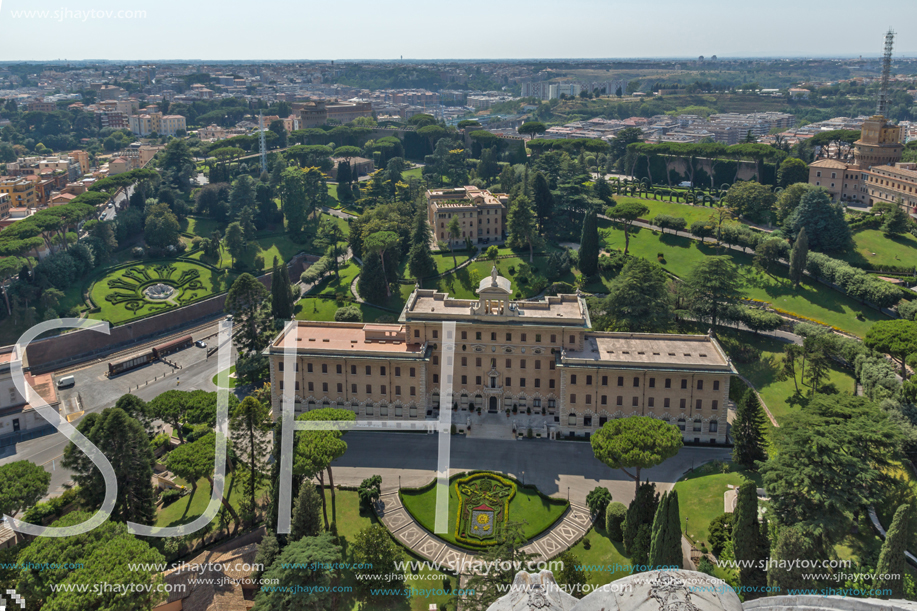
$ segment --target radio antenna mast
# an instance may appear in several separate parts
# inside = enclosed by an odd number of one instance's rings
[[[892,29],[889,29],[885,37],[884,53],[879,94],[878,96],[877,111],[877,115],[887,116],[888,104],[888,88],[890,77],[892,52],[895,33]]]

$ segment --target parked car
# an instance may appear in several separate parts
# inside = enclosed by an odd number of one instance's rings
[[[202,340],[197,340],[195,343],[196,346],[200,348],[206,348],[207,346],[207,344]]]
[[[75,384],[75,380],[74,376],[70,375],[71,376],[65,376],[59,379],[57,383],[57,388],[64,388],[76,385]]]

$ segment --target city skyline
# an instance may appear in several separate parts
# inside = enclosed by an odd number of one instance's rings
[[[722,57],[877,57],[882,33],[916,13],[912,2],[892,0],[881,13],[863,13],[851,3],[812,2],[802,6],[781,0],[750,22],[747,14],[733,10],[722,0],[707,0],[687,6],[667,0],[657,0],[652,12],[619,3],[599,3],[594,0],[572,0],[561,15],[554,5],[541,1],[525,4],[512,0],[496,7],[476,0],[462,7],[468,22],[449,9],[413,1],[394,11],[379,14],[377,5],[358,0],[344,13],[332,6],[309,6],[308,11],[271,0],[261,4],[257,13],[240,16],[241,6],[221,5],[218,12],[208,3],[189,5],[167,0],[152,6],[125,6],[112,0],[100,0],[90,5],[55,6],[7,0],[0,5],[0,21],[5,25],[0,54],[7,61],[79,61],[114,57],[121,61],[246,61],[399,59],[420,60],[671,58]],[[857,32],[876,32],[869,36],[802,35],[817,21],[820,32],[849,31],[850,11],[842,10],[845,4],[857,12]],[[905,30],[896,41],[896,57],[914,56],[917,47]],[[34,45],[35,25],[43,29],[42,45]],[[408,36],[391,36],[401,28],[413,33]],[[339,25],[335,27],[311,27],[312,22]],[[481,27],[481,37],[468,36]]]

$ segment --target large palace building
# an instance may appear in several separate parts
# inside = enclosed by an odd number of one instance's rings
[[[508,201],[508,195],[495,193],[472,186],[452,189],[427,190],[426,195],[429,221],[432,227],[437,242],[445,242],[453,246],[464,244],[468,238],[475,244],[483,244],[502,242]],[[457,217],[460,226],[461,236],[450,236],[449,226],[453,217]]]
[[[289,331],[296,334],[295,406],[297,413],[330,406],[354,410],[358,419],[412,420],[438,417],[441,404],[443,340],[455,341],[453,381],[453,421],[461,431],[471,423],[484,420],[535,431],[549,438],[590,435],[609,419],[638,415],[661,418],[680,428],[687,443],[725,444],[730,376],[737,371],[712,336],[593,332],[584,298],[580,295],[559,295],[531,301],[512,301],[510,282],[494,271],[480,283],[477,299],[456,299],[430,289],[414,289],[395,325],[298,321]],[[264,352],[270,359],[274,417],[280,418],[283,383],[283,347],[288,340],[285,331]],[[455,338],[444,338],[444,322],[455,322]]]

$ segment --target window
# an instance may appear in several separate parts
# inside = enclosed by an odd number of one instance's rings
[[[512,334],[510,333],[506,333],[506,340],[507,342],[511,342],[512,340]]]
[[[552,344],[555,343],[556,343],[556,336],[557,335],[553,334],[549,337],[551,337],[551,340],[550,340]]]
[[[476,340],[481,340],[482,338],[482,334],[479,330],[477,333],[476,331]]]
[[[551,360],[549,362],[549,369],[551,370],[555,370],[555,361]]]
[[[664,398],[664,402],[663,407],[665,408],[669,408],[670,406],[670,398]]]
[[[410,388],[410,396],[416,396],[416,387],[412,386]]]
[[[313,392],[314,391],[314,387],[313,382],[308,382],[308,388],[309,392]],[[281,379],[280,384],[281,391],[283,388],[283,382]]]
[[[571,344],[576,344],[575,335],[570,335],[569,338],[569,343]]]
[[[387,391],[386,386],[387,385],[381,385],[381,386],[380,390],[381,394],[386,394]]]
[[[357,392],[357,384],[351,384],[351,393],[356,394]]]
[[[592,385],[592,377],[591,375],[587,375],[586,378],[586,384],[588,385]]]
[[[536,370],[540,370],[541,368],[541,361],[539,360],[535,360],[534,363],[534,367]]]
[[[639,387],[640,378],[638,377],[634,377],[633,380],[633,386],[635,387]]]
[[[439,383],[439,375],[437,374],[433,374],[433,383],[435,384]]]
[[[526,333],[522,333],[521,336],[521,342],[527,342],[527,335]]]
[[[284,363],[281,359],[278,364],[278,371],[283,372],[284,370]]]
[[[568,418],[568,425],[571,426],[576,426],[577,423],[575,414],[570,414]]]
[[[540,343],[542,341],[541,336],[541,334],[536,334],[535,337],[535,341],[536,343]]]
[[[505,362],[505,367],[508,369],[510,369],[512,365],[510,364],[512,363],[511,359],[506,359]]]
[[[554,399],[548,399],[548,407],[549,409],[553,409],[556,408],[556,400]]]
[[[654,398],[652,397],[648,397],[647,400],[647,407],[651,407],[650,408],[654,407]]]
[[[702,409],[702,401],[701,399],[697,399],[695,409],[699,410]]]
[[[632,406],[634,407],[638,407],[639,405],[639,397],[635,396],[633,397],[632,398]]]
[[[313,373],[313,365],[312,363],[308,363],[307,366],[307,372],[309,373]],[[281,363],[282,365],[282,362]]]
[[[366,375],[371,375],[371,366],[366,365],[365,370]]]
[[[368,384],[366,386],[366,392],[367,394],[371,394],[372,390],[371,391],[371,386],[372,385]]]
[[[686,407],[686,399],[682,398],[681,397],[679,406],[681,409],[685,409]]]
[[[386,376],[386,368],[385,366],[381,366],[380,369],[380,375]]]
[[[401,371],[400,367],[395,367],[394,371],[394,375],[397,377],[400,377],[401,375]]]
[[[413,366],[409,369],[409,373],[410,377],[416,377],[416,370]]]
[[[526,385],[526,379],[524,378],[520,378],[519,384],[523,389]]]
[[[618,395],[616,398],[616,405],[618,406],[622,406],[623,404],[623,396]]]
[[[482,360],[480,357],[476,357],[476,361],[475,363],[477,367],[481,367],[482,365]]]
[[[490,363],[491,367],[494,368],[496,367],[496,358],[491,358]]]
[[[619,376],[617,380],[617,386],[622,387],[624,386],[624,380],[623,376]]]
[[[671,388],[671,379],[666,377],[664,387],[667,389]]]
[[[697,420],[693,421],[693,431],[696,432],[700,432],[701,430],[701,421]]]
[[[682,379],[681,382],[681,389],[687,389],[688,387],[688,380],[686,379]]]
[[[336,367],[336,372],[337,374],[341,374],[342,372],[342,366],[341,364],[337,364]]]
[[[327,374],[328,372],[327,368],[327,364],[322,364],[321,369],[323,370],[321,371],[323,374]]]
[[[507,386],[511,386],[512,384],[511,378],[507,377],[506,379],[505,377],[505,385]]]
[[[482,384],[482,377],[480,376],[476,376],[476,385],[479,386]]]
[[[351,371],[350,371],[352,375],[356,375],[357,371],[356,365],[351,365]]]
[[[432,329],[432,337],[433,339],[437,339],[438,337],[438,330],[434,329],[433,331]]]
[[[681,431],[685,431],[685,420],[681,419],[679,419],[677,425],[678,423],[678,427]]]
[[[711,421],[709,424],[709,432],[713,433],[718,431],[718,422],[716,421]]]
[[[461,339],[463,340],[467,340],[467,333],[466,331],[462,331],[461,334]]]
[[[420,334],[419,333],[419,329],[414,329],[414,336],[415,338],[419,338]]]
[[[576,384],[577,382],[577,378],[576,374],[572,374],[570,377],[570,380],[571,384]]]
[[[461,357],[461,365],[464,367],[468,366],[467,365],[467,357],[463,357],[465,356]]]
[[[571,394],[570,397],[570,402],[571,404],[575,404],[576,402],[576,394]]]
[[[554,389],[555,387],[555,381],[556,380],[553,379],[549,380],[549,387],[550,389]]]
[[[467,377],[466,375],[462,375],[461,378],[461,383],[462,385],[466,385],[467,383]]]
[[[601,405],[607,405],[607,395],[601,395],[600,402]]]
[[[525,369],[526,367],[526,361],[525,359],[521,359],[520,362],[520,367],[521,369]]]
[[[713,410],[717,410],[718,408],[718,400],[713,400],[711,404],[711,409]]]
[[[343,391],[343,385],[342,383],[338,383],[337,386],[337,391],[338,393],[342,393]]]
[[[394,393],[396,396],[400,396],[401,394],[401,387],[400,385],[396,385],[395,388]]]
[[[697,380],[697,390],[703,390],[703,380]]]
[[[540,378],[535,378],[535,388],[540,388]]]
[[[432,358],[432,364],[434,365],[438,365],[439,363],[439,357],[436,355],[435,354]]]
[[[651,388],[655,388],[655,378],[649,378],[649,387]]]
[[[720,386],[720,382],[718,380],[714,380],[716,381],[713,381],[713,389],[714,391],[718,391]]]

